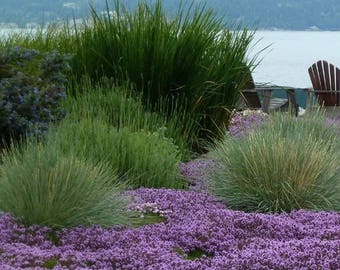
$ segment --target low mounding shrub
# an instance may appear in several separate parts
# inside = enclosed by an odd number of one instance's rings
[[[127,172],[135,187],[141,187],[139,186],[159,188],[161,187],[174,188],[184,188],[184,182],[179,179],[179,171],[178,166],[180,159],[180,154],[177,147],[174,144],[172,140],[164,137],[164,130],[159,130],[156,132],[149,132],[145,131],[131,132],[127,129],[120,129],[117,134],[117,140],[119,144],[120,152],[120,156],[118,168],[121,173]]]
[[[63,72],[68,71],[67,56],[62,55],[55,51],[43,54],[37,51],[16,47],[15,48],[1,49],[0,54],[0,142],[7,144],[12,140],[17,140],[21,137],[27,135],[42,136],[46,131],[50,122],[55,122],[63,118],[65,114],[64,110],[60,107],[59,102],[65,95],[65,89],[66,77]]]
[[[56,140],[64,152],[70,152],[79,156],[83,156],[97,163],[103,162],[108,164],[113,170],[118,172],[119,175],[127,178],[130,185],[134,187],[144,186],[145,187],[158,187],[181,188],[184,183],[178,180],[178,166],[180,159],[180,154],[178,149],[171,139],[165,138],[162,129],[155,132],[151,132],[142,130],[138,131],[131,131],[126,128],[122,128],[118,129],[107,124],[103,121],[96,119],[84,119],[77,122],[70,121],[66,121],[57,128],[55,132],[50,134],[50,140]]]
[[[90,162],[79,159],[74,156],[61,154],[52,143],[46,146],[30,142],[21,148],[15,147],[9,152],[5,152],[3,156],[3,163],[0,168],[0,209],[5,212],[9,212],[16,216],[21,217],[26,224],[37,224],[57,228],[96,224],[106,226],[128,222],[127,216],[124,212],[127,201],[120,193],[119,185],[114,183],[117,175],[112,174],[110,169],[103,165],[94,165]]]
[[[229,207],[249,211],[271,212],[290,211],[294,209],[340,209],[340,169],[337,136],[333,129],[322,123],[322,118],[304,116],[304,118],[293,119],[289,116],[277,116],[273,122],[241,139],[226,137],[222,143],[216,145],[212,152],[218,164],[218,168],[210,177],[210,188],[213,193],[224,199]],[[317,124],[314,128],[311,123]]]

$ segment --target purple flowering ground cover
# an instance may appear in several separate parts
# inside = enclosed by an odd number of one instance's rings
[[[269,115],[259,110],[247,110],[240,112],[236,112],[231,119],[228,129],[229,129],[229,133],[234,137],[239,138],[246,135],[251,131],[262,126],[265,122],[269,120]]]
[[[153,208],[153,212],[161,212],[167,221],[134,228],[103,228],[99,227],[66,229],[57,233],[56,241],[52,241],[51,229],[34,226],[26,229],[7,214],[0,216],[0,269],[44,269],[48,268],[61,269],[202,269],[340,269],[340,212],[313,212],[301,210],[287,214],[273,215],[249,213],[228,210],[225,206],[206,193],[191,191],[178,191],[166,189],[141,189],[128,192],[135,197],[135,208],[147,206]],[[195,250],[205,254],[194,260],[186,256]]]

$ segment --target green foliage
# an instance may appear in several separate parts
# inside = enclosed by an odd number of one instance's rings
[[[137,228],[141,226],[147,225],[151,224],[162,223],[166,222],[168,220],[164,217],[159,215],[159,214],[150,213],[146,213],[142,216],[144,217],[139,217],[139,218],[136,223],[134,227]]]
[[[120,187],[117,183],[117,177],[104,165],[94,165],[89,161],[81,160],[70,154],[66,155],[59,152],[55,144],[50,142],[46,146],[31,142],[21,148],[15,147],[10,151],[3,154],[3,163],[0,168],[0,209],[5,212],[10,212],[16,216],[20,216],[26,224],[37,224],[54,228],[58,228],[78,226],[85,226],[95,224],[106,226],[114,224],[122,224],[128,221],[125,211],[127,199],[120,194]]]
[[[46,27],[37,28],[32,30],[24,29],[13,32],[7,37],[0,40],[0,47],[5,48],[9,48],[17,46],[33,49],[42,52],[47,52],[57,50],[61,53],[72,53],[70,50],[70,45],[73,43],[70,39],[70,33],[68,27],[68,23],[63,26],[57,25],[50,25]]]
[[[340,210],[340,180],[339,147],[338,138],[334,130],[323,123],[324,119],[313,116],[294,119],[287,115],[275,116],[275,120],[261,129],[254,132],[247,137],[240,139],[234,139],[227,136],[222,143],[216,145],[212,152],[218,163],[218,168],[211,176],[210,187],[212,192],[224,199],[230,208],[248,211],[271,212],[290,211],[296,209],[309,209]]]
[[[65,95],[65,89],[66,77],[64,73],[68,68],[67,57],[54,51],[44,54],[42,54],[37,51],[18,47],[0,50],[0,141],[7,145],[12,139],[17,140],[26,135],[38,136],[40,137],[45,133],[50,122],[55,122],[63,118],[65,113],[59,102]]]
[[[175,246],[174,251],[177,253],[182,257],[187,260],[194,260],[199,259],[203,257],[213,257],[213,254],[210,253],[205,251],[200,248],[196,248],[192,250],[187,253],[182,250],[181,248]]]
[[[189,135],[192,128],[193,124],[184,112],[175,114],[172,118],[166,117],[167,104],[162,104],[157,108],[158,113],[152,112],[150,108],[142,103],[141,96],[136,93],[132,90],[132,86],[127,85],[121,86],[116,86],[107,79],[102,79],[101,82],[95,85],[90,83],[88,79],[84,79],[75,89],[75,95],[67,98],[63,104],[71,117],[76,121],[85,117],[92,119],[99,118],[118,129],[123,128],[127,128],[132,131],[138,131],[142,129],[146,131],[155,132],[161,128],[166,127],[164,131],[166,137],[173,138],[176,145],[178,145],[181,152],[186,159],[190,156],[188,145],[190,140]]]
[[[165,138],[162,129],[155,132],[151,132],[142,130],[138,131],[132,131],[126,128],[116,129],[98,118],[94,119],[87,118],[76,122],[72,120],[66,121],[62,124],[49,136],[51,141],[57,141],[63,151],[73,153],[77,156],[83,156],[97,163],[105,163],[109,165],[113,171],[117,171],[119,175],[127,178],[133,187],[162,187],[179,188],[183,187],[183,182],[178,180],[178,164],[180,160],[180,154],[178,149],[174,144],[171,139]]]
[[[213,257],[213,255],[212,254],[205,251],[200,248],[195,248],[195,249],[189,252],[188,251],[187,258],[189,260],[194,260],[198,259],[202,257]]]
[[[228,121],[231,109],[237,100],[239,90],[243,88],[248,78],[248,71],[253,67],[253,60],[247,62],[246,54],[254,33],[245,30],[235,31],[229,30],[213,12],[201,6],[185,9],[181,5],[176,14],[170,18],[166,16],[161,1],[156,1],[153,5],[142,1],[133,12],[127,9],[116,0],[113,7],[116,13],[114,17],[109,11],[109,6],[106,14],[100,15],[93,9],[91,23],[85,23],[83,27],[78,27],[70,37],[72,41],[69,48],[74,54],[72,66],[75,75],[79,80],[85,74],[89,75],[94,82],[103,76],[112,77],[119,83],[131,82],[139,92],[143,93],[144,101],[151,104],[155,110],[163,97],[172,103],[167,115],[172,118],[177,112],[172,111],[173,104],[177,104],[196,124],[195,129],[188,137],[194,137],[196,144],[201,140],[219,137]]]
[[[49,269],[55,269],[53,268],[57,265],[58,261],[56,258],[51,258],[44,262],[43,267]]]
[[[142,103],[139,95],[132,92],[131,87],[127,85],[123,86],[112,86],[108,80],[107,80],[95,85],[85,79],[82,83],[77,86],[75,95],[69,97],[64,101],[64,105],[70,116],[76,119],[88,118],[92,119],[99,118],[103,120],[107,123],[117,128],[128,127],[135,131],[142,129],[153,130],[165,125],[165,121],[158,114],[147,112]]]
[[[305,115],[298,118],[281,113],[273,114],[269,123],[268,122],[269,126],[280,132],[280,136],[291,136],[289,135],[296,132],[297,128],[300,134],[303,132],[305,137],[309,135],[317,139],[324,140],[332,140],[336,133],[336,125],[326,124],[326,119],[325,112],[322,108],[315,111],[310,111]]]

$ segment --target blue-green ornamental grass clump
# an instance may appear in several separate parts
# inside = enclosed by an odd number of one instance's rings
[[[216,195],[224,200],[230,208],[253,212],[271,212],[290,211],[297,209],[340,210],[340,168],[338,148],[339,144],[337,135],[334,129],[326,125],[321,117],[317,118],[313,116],[295,119],[287,115],[280,115],[261,129],[255,131],[243,138],[233,138],[227,135],[222,143],[216,145],[212,151],[213,156],[217,162],[217,169],[210,177],[210,190]],[[313,127],[311,123],[318,124]]]
[[[17,140],[27,135],[42,137],[48,129],[48,123],[57,121],[65,116],[65,112],[60,105],[60,100],[65,97],[65,88],[66,78],[65,73],[69,68],[67,62],[68,56],[60,54],[55,51],[48,52],[43,54],[35,50],[28,49],[17,47],[12,48],[8,48],[0,50],[0,143],[7,145],[13,140]]]
[[[46,146],[40,143],[30,142],[26,145],[16,146],[3,154],[0,169],[0,211],[9,212],[15,216],[21,218],[28,225],[37,224],[54,228],[95,225],[110,226],[114,224],[128,224],[127,204],[129,200],[121,195],[122,187],[118,182],[117,177],[104,163],[97,164],[78,156],[61,153],[54,144],[50,142]]]

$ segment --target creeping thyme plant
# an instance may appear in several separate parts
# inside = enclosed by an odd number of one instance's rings
[[[124,270],[141,269],[211,270],[232,269],[340,269],[339,252],[339,242],[340,212],[314,212],[302,210],[274,215],[242,212],[229,210],[215,199],[206,193],[164,189],[148,189],[142,188],[127,193],[135,198],[134,209],[151,209],[164,215],[166,221],[135,228],[106,228],[95,226],[87,228],[81,227],[61,230],[51,239],[51,229],[44,227],[25,227],[9,214],[0,216],[0,269],[120,269]]]

